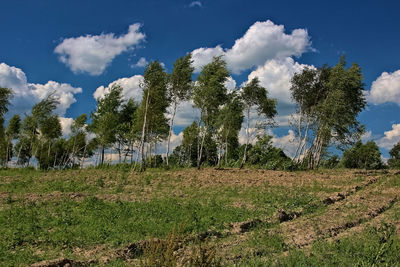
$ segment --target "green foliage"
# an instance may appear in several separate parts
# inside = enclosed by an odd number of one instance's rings
[[[102,165],[104,161],[104,150],[110,146],[116,141],[116,137],[118,126],[118,112],[123,100],[122,99],[122,89],[119,85],[113,84],[107,93],[101,98],[97,99],[97,109],[91,114],[92,122],[90,126],[89,125],[89,130],[95,133],[96,135],[97,144],[101,147],[102,152],[101,161]]]
[[[370,141],[365,144],[359,141],[351,148],[347,150],[343,153],[342,162],[344,167],[349,168],[377,169],[383,168],[383,164],[381,160],[381,155],[379,149],[377,145],[374,141]]]
[[[325,168],[331,169],[335,168],[339,165],[340,161],[340,160],[339,156],[335,155],[334,155],[330,157],[326,159],[325,159],[321,162],[321,166]]]
[[[9,137],[8,137],[4,128],[4,114],[8,111],[8,107],[10,103],[10,99],[12,96],[12,91],[9,89],[0,87],[0,163],[4,165],[6,165],[9,160],[10,156],[10,147],[11,141]],[[11,147],[11,152],[12,150],[12,145]]]
[[[201,110],[202,115],[201,120],[207,128],[212,128],[214,122],[216,118],[219,111],[220,106],[226,102],[227,98],[227,90],[224,84],[226,80],[229,76],[229,73],[226,67],[226,62],[220,57],[214,57],[212,62],[204,66],[202,70],[197,79],[197,84],[194,89],[193,99],[195,106]]]
[[[276,107],[276,100],[268,97],[268,93],[266,89],[260,85],[259,79],[255,77],[246,85],[242,88],[241,93],[241,97],[244,105],[244,109],[246,114],[247,119],[246,126],[246,144],[244,148],[243,157],[240,167],[241,169],[247,160],[247,151],[250,140],[250,124],[252,120],[251,116],[251,112],[253,108],[257,108],[258,116],[263,116],[265,120],[260,120],[255,123],[254,128],[265,129],[266,125],[272,125],[274,116],[277,114]]]
[[[389,151],[390,157],[388,161],[389,168],[400,169],[400,142],[396,143],[393,148]]]
[[[217,130],[218,128],[217,141],[222,151],[223,148],[225,156],[224,155],[225,164],[231,160],[237,160],[239,155],[238,153],[239,145],[238,135],[242,126],[243,118],[243,104],[239,95],[235,92],[231,92],[233,93],[228,94],[228,100],[226,104],[221,109],[217,118],[216,124]]]
[[[244,105],[245,109],[247,110],[255,107],[259,115],[264,115],[267,119],[271,119],[277,114],[276,107],[276,100],[268,97],[268,93],[266,89],[260,85],[260,82],[258,78],[259,77],[255,77],[246,85],[242,88],[241,95]]]
[[[218,160],[216,155],[214,159],[214,153],[216,154],[217,147],[215,141],[213,138],[216,133],[217,129],[216,121],[221,107],[225,104],[228,98],[227,94],[227,90],[225,86],[225,81],[229,76],[229,72],[226,67],[226,63],[220,55],[219,57],[214,57],[212,62],[204,66],[201,72],[197,78],[197,82],[193,94],[193,101],[196,107],[200,109],[201,114],[200,119],[198,137],[199,135],[199,147],[197,151],[197,167],[200,168],[203,160],[203,148],[206,148],[206,157],[209,164],[216,164]]]
[[[176,102],[189,99],[192,88],[192,74],[194,70],[192,63],[192,57],[190,53],[183,57],[179,58],[175,61],[174,66],[173,72],[169,76],[168,95],[172,102]]]
[[[181,166],[190,166],[194,167],[197,163],[198,151],[200,148],[198,132],[199,132],[199,128],[197,123],[193,122],[192,124],[184,129],[183,134],[182,144],[175,148],[171,157],[171,161]],[[208,165],[212,166],[216,165],[218,160],[217,149],[217,144],[209,133],[204,136],[204,144],[202,148],[202,157],[201,161]]]
[[[165,138],[168,131],[168,126],[167,119],[165,116],[169,102],[167,96],[167,84],[168,80],[167,74],[164,69],[158,61],[154,61],[149,64],[145,71],[143,85],[142,84],[143,92],[143,97],[137,113],[135,128],[137,131],[141,131],[143,126],[146,109],[146,103],[147,105],[147,111],[145,131],[145,142],[152,142],[161,138]]]
[[[300,155],[308,154],[302,160],[307,162],[309,168],[316,168],[319,166],[323,152],[327,147],[333,143],[342,148],[347,145],[352,144],[358,139],[364,130],[364,127],[358,122],[357,117],[360,112],[365,108],[366,102],[364,94],[364,86],[362,82],[363,79],[360,67],[355,63],[349,68],[345,67],[346,63],[343,56],[337,65],[333,67],[324,66],[317,69],[305,69],[300,73],[293,75],[291,90],[292,98],[298,107],[297,114],[297,121],[293,123],[295,124],[297,134],[301,140],[296,157],[300,158]]]
[[[272,136],[265,135],[258,136],[255,145],[250,148],[248,152],[248,163],[259,166],[262,168],[274,170],[279,169],[284,170],[291,166],[291,159],[285,155],[285,153],[279,148],[274,147],[272,143]]]
[[[4,118],[5,113],[9,112],[8,111],[8,107],[10,103],[10,100],[13,95],[13,93],[11,89],[5,88],[0,87],[0,117],[3,118]]]

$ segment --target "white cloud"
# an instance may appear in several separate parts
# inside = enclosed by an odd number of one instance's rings
[[[383,137],[377,141],[378,146],[389,150],[393,148],[393,147],[396,143],[400,142],[400,124],[393,124],[391,130],[387,131],[384,132],[384,137]]]
[[[140,24],[131,24],[127,33],[118,37],[112,33],[96,35],[89,35],[65,39],[55,48],[54,52],[58,54],[60,61],[64,63],[75,73],[85,72],[94,75],[99,75],[103,73],[105,69],[115,57],[143,41],[145,39],[145,35],[140,30]]]
[[[217,46],[213,48],[199,48],[192,51],[192,58],[193,62],[192,64],[195,69],[194,72],[198,73],[199,72],[200,72],[202,67],[212,61],[213,57],[219,56],[224,54],[222,47],[218,45],[219,46]]]
[[[295,138],[295,134],[292,130],[288,130],[288,134],[287,135],[279,136],[275,135],[271,129],[267,129],[266,131],[263,129],[250,128],[249,131],[249,143],[254,145],[256,142],[256,136],[264,133],[273,137],[272,138],[271,140],[274,146],[283,150],[287,156],[292,157],[294,156],[296,148]],[[241,144],[245,144],[246,142],[246,129],[244,128],[243,127],[239,133],[239,143]]]
[[[361,136],[361,140],[364,144],[365,143],[372,140],[373,139],[372,132],[373,131],[367,131]]]
[[[190,7],[202,7],[202,3],[199,1],[194,1],[190,3],[189,6]]]
[[[371,89],[367,94],[367,100],[374,104],[381,104],[387,102],[392,102],[398,104],[400,107],[400,69],[392,73],[383,72],[372,84]]]
[[[82,92],[82,89],[73,87],[69,84],[62,83],[62,84],[52,81],[48,81],[45,85],[39,84],[29,84],[29,86],[33,91],[34,94],[40,99],[47,97],[49,93],[55,92],[55,94],[58,98],[59,102],[60,102],[55,111],[57,114],[64,115],[66,111],[70,106],[72,104],[76,102],[74,95]]]
[[[286,34],[283,25],[276,25],[271,20],[261,22],[257,22],[252,25],[242,37],[236,40],[232,48],[224,50],[220,45],[213,48],[200,48],[196,49],[192,52],[193,56],[195,71],[199,73],[200,67],[210,62],[213,56],[224,55],[230,70],[237,74],[244,70],[250,69],[263,64],[268,60],[275,59],[280,59],[293,56],[298,57],[311,48],[311,42],[307,30],[303,29],[295,29],[290,34]]]
[[[193,123],[194,120],[198,121],[200,116],[200,114],[199,110],[193,107],[193,102],[191,101],[184,101],[178,106],[176,116],[174,121],[174,125],[177,126],[185,127]]]
[[[231,91],[235,90],[236,86],[236,82],[230,75],[225,82],[225,84],[224,84],[227,89],[228,92],[233,92]]]
[[[147,58],[141,57],[136,64],[133,65],[133,67],[139,67],[143,68],[141,67],[146,67],[148,64],[149,62],[145,59]]]
[[[277,137],[279,136],[273,135],[272,141],[274,146],[283,150],[287,156],[292,157],[294,156],[296,149],[295,135],[293,131],[292,130],[288,130],[288,134],[283,136]]]
[[[143,80],[143,76],[141,75],[134,75],[134,76],[127,78],[121,78],[117,80],[110,83],[107,87],[101,86],[97,88],[93,95],[95,99],[104,97],[105,94],[108,93],[112,85],[116,84],[120,85],[123,89],[122,93],[123,93],[124,100],[125,99],[133,98],[136,102],[140,102],[142,99],[142,90],[140,87],[140,85]]]
[[[11,101],[10,114],[20,114],[25,112],[29,112],[33,105],[48,96],[49,94],[54,92],[55,96],[57,96],[60,102],[55,111],[58,115],[63,116],[68,108],[76,101],[74,95],[82,92],[82,88],[74,87],[69,84],[49,81],[45,84],[40,84],[28,83],[26,75],[21,69],[8,65],[4,63],[0,63],[0,86],[12,89],[14,94],[14,96]]]
[[[72,118],[59,117],[60,125],[61,123],[62,133],[64,137],[66,137],[70,136],[72,132],[71,131],[71,126],[74,121],[74,119]]]
[[[312,66],[310,66],[303,64],[296,63],[292,58],[289,57],[281,59],[274,59],[266,61],[262,66],[260,66],[255,70],[250,73],[248,77],[248,82],[255,77],[258,77],[262,86],[266,88],[269,93],[269,96],[277,99],[279,103],[292,104],[290,90],[291,84],[291,80],[294,74],[300,72],[306,67],[315,68]]]

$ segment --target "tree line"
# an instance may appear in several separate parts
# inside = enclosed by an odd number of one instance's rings
[[[143,92],[141,101],[137,103],[133,98],[124,99],[122,86],[113,84],[104,95],[96,100],[96,109],[88,116],[84,113],[73,120],[69,138],[62,137],[61,123],[54,111],[60,102],[53,93],[34,105],[30,113],[23,116],[14,115],[5,127],[5,117],[13,94],[11,89],[0,87],[0,163],[6,168],[12,158],[17,158],[17,166],[29,166],[34,160],[40,169],[82,168],[87,158],[96,158],[96,164],[104,165],[106,152],[114,151],[118,156],[118,163],[131,163],[133,168],[144,171],[147,167],[172,166],[190,166],[199,168],[203,165],[241,167],[252,165],[270,169],[314,169],[321,166],[332,167],[340,165],[351,168],[383,168],[378,146],[373,142],[362,144],[360,139],[366,128],[357,121],[358,114],[366,107],[362,71],[356,63],[347,68],[344,56],[335,66],[324,65],[318,68],[306,68],[292,77],[290,90],[292,99],[296,106],[296,111],[289,122],[295,133],[296,149],[293,158],[289,158],[281,149],[273,146],[272,137],[266,134],[269,127],[275,127],[277,101],[269,96],[267,89],[263,87],[257,77],[232,91],[228,91],[225,84],[230,74],[222,57],[214,57],[211,63],[204,66],[194,81],[191,53],[175,61],[172,72],[168,74],[159,61],[150,62],[146,68],[140,86]],[[200,114],[199,118],[183,130],[182,143],[171,152],[171,140],[177,109],[183,101],[191,101]],[[391,157],[387,163],[392,167],[400,167],[400,142],[390,152]],[[342,159],[337,156],[329,157],[329,150],[332,146],[344,151]],[[157,147],[166,143],[164,156],[157,153]],[[239,143],[239,132],[245,130],[244,140]]]

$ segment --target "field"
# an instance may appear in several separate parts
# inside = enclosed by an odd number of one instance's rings
[[[245,169],[191,169],[169,170],[153,169],[139,174],[122,167],[44,172],[26,169],[0,171],[0,266],[7,266],[71,266],[102,265],[123,266],[211,266],[253,266],[278,265],[291,266],[352,265],[365,266],[378,265],[400,266],[400,171],[326,170],[307,172],[288,172]]]

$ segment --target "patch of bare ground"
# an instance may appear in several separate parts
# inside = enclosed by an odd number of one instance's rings
[[[323,172],[292,172],[265,170],[243,169],[224,169],[222,170],[207,168],[200,171],[193,169],[175,171],[167,173],[174,179],[179,178],[179,182],[180,186],[185,187],[191,186],[202,187],[229,186],[252,187],[262,186],[266,184],[273,186],[282,186],[286,187],[311,186],[318,184],[323,187],[335,187],[345,189],[349,189],[358,184],[360,179],[368,179],[367,176],[382,176],[387,172],[377,171],[371,172],[367,171],[363,172],[357,171],[328,170]],[[358,176],[359,179],[353,179]]]
[[[361,184],[353,187],[349,190],[344,192],[340,192],[331,196],[328,197],[322,200],[325,205],[330,205],[343,200],[349,196],[354,194],[360,190],[365,188],[377,182],[383,176],[378,176],[380,177],[376,177],[369,179]]]
[[[400,238],[400,219],[394,219],[399,217],[400,211],[400,201],[396,201],[391,208],[380,214],[369,221],[353,227],[330,238],[328,238],[328,241],[332,241],[337,240],[365,231],[369,227],[379,228],[383,223],[387,223],[391,225],[395,226],[397,234]]]
[[[319,239],[327,238],[336,236],[341,233],[355,227],[376,217],[392,207],[398,200],[400,196],[400,190],[396,188],[375,188],[363,191],[359,194],[349,196],[343,201],[337,202],[331,205],[323,214],[315,216],[308,216],[292,221],[281,224],[281,231],[287,242],[299,247],[303,247],[309,245]]]
[[[85,266],[89,266],[91,263],[82,262],[70,259],[64,258],[57,258],[59,259],[51,260],[47,260],[35,263],[30,266],[33,267],[66,267]]]

